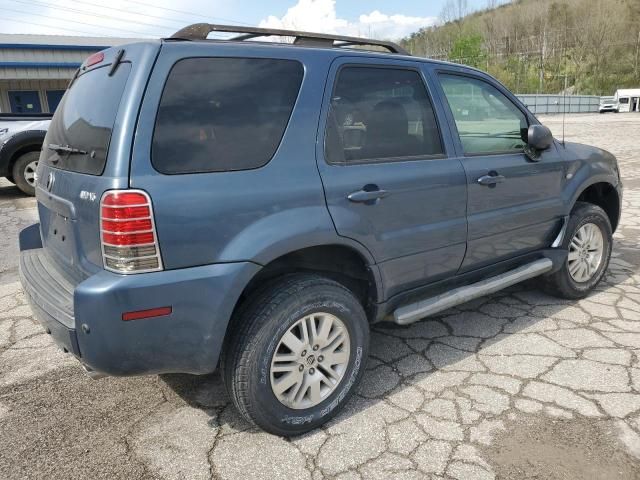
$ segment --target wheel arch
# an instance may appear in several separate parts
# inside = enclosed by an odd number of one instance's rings
[[[18,158],[27,153],[37,151],[41,151],[46,132],[38,130],[28,130],[17,133],[4,143],[0,149],[0,175],[3,176],[11,175],[14,164]]]
[[[615,186],[611,183],[607,181],[597,181],[581,188],[575,198],[572,204],[572,209],[578,201],[590,203],[598,206],[604,210],[608,217],[614,233],[618,225],[621,213],[621,199]]]
[[[273,279],[292,273],[314,273],[324,275],[340,283],[351,290],[362,303],[370,319],[375,317],[374,313],[376,304],[383,298],[382,282],[377,265],[370,261],[370,257],[355,246],[345,243],[331,243],[304,247],[290,251],[273,259],[263,266],[250,280],[245,286],[235,305],[233,319],[238,308],[250,298],[252,294]]]

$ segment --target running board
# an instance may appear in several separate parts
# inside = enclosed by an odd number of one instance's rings
[[[520,282],[537,276],[552,270],[553,262],[547,258],[535,261],[499,275],[478,282],[470,285],[464,286],[424,300],[398,308],[393,313],[395,324],[406,325],[462,303],[493,293]]]

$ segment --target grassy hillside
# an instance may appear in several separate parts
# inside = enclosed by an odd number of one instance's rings
[[[570,93],[610,95],[618,88],[640,86],[640,0],[518,0],[493,8],[465,15],[466,0],[450,0],[443,13],[446,23],[417,32],[400,42],[414,55],[446,60],[469,65],[488,71],[517,93],[558,93],[567,88]]]

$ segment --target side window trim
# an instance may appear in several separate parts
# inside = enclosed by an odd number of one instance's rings
[[[529,126],[538,122],[528,109],[514,100],[515,96],[501,85],[489,79],[479,75],[475,75],[471,72],[444,68],[437,68],[433,70],[433,79],[442,101],[446,117],[450,126],[453,139],[459,157],[464,157],[469,158],[487,156],[504,156],[518,154],[524,154],[524,150],[506,150],[489,152],[465,153],[456,122],[445,92],[441,83],[441,75],[463,77],[482,82],[494,88],[506,98],[517,110],[521,112]]]
[[[323,107],[320,129],[321,141],[319,146],[325,163],[330,166],[342,167],[356,165],[396,163],[414,161],[424,161],[447,158],[446,144],[440,118],[436,111],[435,104],[435,96],[431,89],[426,75],[418,65],[413,64],[387,63],[377,63],[370,59],[360,62],[349,59],[343,62],[344,57],[339,57],[334,60],[339,64],[329,69],[325,94],[329,94],[326,103]],[[326,152],[326,141],[331,103],[337,87],[340,74],[344,69],[349,67],[362,68],[373,68],[409,71],[415,72],[421,80],[427,100],[431,103],[434,118],[442,153],[436,154],[426,154],[407,156],[369,158],[344,162],[330,162]]]

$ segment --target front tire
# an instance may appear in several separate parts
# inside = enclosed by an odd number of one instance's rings
[[[369,330],[367,318],[361,304],[351,291],[335,281],[316,275],[297,274],[287,276],[260,290],[239,311],[235,317],[222,356],[221,368],[226,388],[236,407],[248,421],[268,432],[284,436],[298,435],[318,427],[334,416],[346,402],[363,375],[368,354]]]
[[[612,228],[608,217],[604,211],[596,205],[584,202],[577,202],[570,217],[562,247],[568,250],[568,256],[562,267],[557,271],[544,278],[544,288],[547,293],[563,298],[572,299],[580,299],[586,297],[600,282],[609,264],[612,246]]]
[[[13,180],[18,188],[27,195],[34,196],[35,194],[36,176],[36,170],[41,152],[35,151],[24,154],[17,158],[13,166],[12,173]]]

